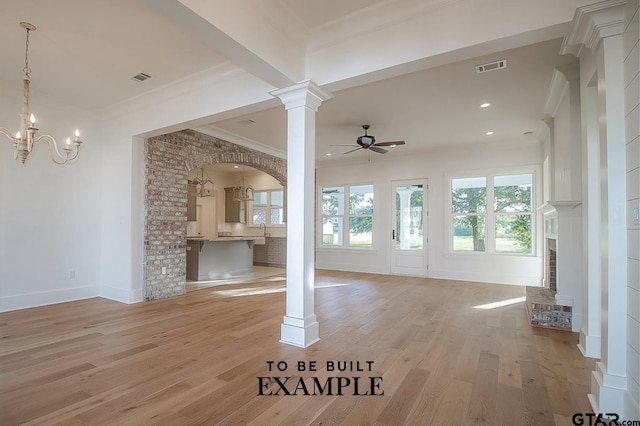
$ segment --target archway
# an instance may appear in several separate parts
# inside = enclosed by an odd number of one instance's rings
[[[229,163],[249,166],[269,174],[286,188],[286,160],[238,145],[192,130],[184,130],[151,138],[145,140],[145,203],[144,266],[144,300],[151,300],[180,295],[186,293],[186,232],[187,182],[189,170],[206,164]]]

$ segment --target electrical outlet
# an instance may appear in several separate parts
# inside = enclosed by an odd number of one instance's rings
[[[166,267],[162,267],[161,273],[163,274],[161,275],[166,275],[167,271],[167,268]]]
[[[76,271],[74,270],[70,270],[69,273],[69,279],[73,280],[74,278],[75,280],[76,275]]]

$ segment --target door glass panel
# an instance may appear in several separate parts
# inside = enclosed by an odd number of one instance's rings
[[[342,246],[343,242],[342,240],[343,230],[343,217],[330,217],[328,218],[323,218],[322,232],[323,234],[323,246]]]
[[[405,186],[396,186],[396,213],[395,248],[401,250],[423,250],[423,185],[407,185]]]

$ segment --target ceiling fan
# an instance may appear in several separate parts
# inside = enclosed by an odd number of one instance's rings
[[[370,127],[370,125],[366,124],[361,127],[364,129],[365,133],[364,135],[358,137],[356,141],[357,145],[332,145],[335,146],[355,146],[356,148],[348,151],[343,154],[348,154],[356,151],[362,149],[368,149],[377,153],[383,154],[388,152],[388,150],[381,148],[382,146],[395,147],[399,145],[404,145],[406,141],[398,141],[376,142],[375,136],[371,135],[368,135],[368,130]]]

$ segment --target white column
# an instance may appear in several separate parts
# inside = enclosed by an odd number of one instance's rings
[[[597,89],[593,87],[584,87],[582,97],[582,128],[583,142],[582,146],[583,172],[583,202],[582,206],[583,224],[583,249],[582,253],[583,265],[583,319],[580,334],[580,341],[578,347],[586,357],[599,358],[601,354],[601,320],[600,247],[600,170],[598,124],[597,101]]]
[[[271,94],[281,99],[287,111],[287,124],[288,128],[287,141],[287,222],[286,311],[281,328],[281,342],[300,347],[307,347],[319,340],[319,326],[314,311],[314,275],[315,171],[315,115],[322,101],[330,99],[331,95],[324,92],[310,80],[289,87],[271,92]]]
[[[627,385],[626,371],[627,363],[626,351],[627,337],[627,308],[626,219],[625,215],[626,201],[624,96],[622,35],[617,35],[603,38],[598,53],[598,108],[600,127],[601,225],[601,284],[602,288],[601,301],[602,318],[601,359],[597,364],[592,381],[592,404],[601,412],[609,412],[622,413],[624,396]]]
[[[593,374],[589,399],[594,411],[604,413],[620,413],[624,419],[624,400],[627,387],[627,300],[626,285],[627,281],[626,194],[625,155],[625,101],[624,94],[623,59],[624,0],[604,0],[577,8],[574,20],[574,27],[563,43],[561,54],[572,53],[580,57],[588,48],[595,57],[595,73],[597,77],[597,123],[599,147],[600,207],[600,245],[599,250],[601,301],[601,357]]]

